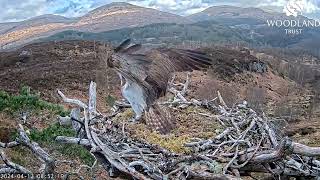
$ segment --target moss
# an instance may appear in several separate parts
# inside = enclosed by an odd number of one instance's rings
[[[73,158],[75,157],[79,158],[82,162],[89,166],[93,165],[94,161],[94,159],[87,149],[79,145],[66,145],[56,144],[55,147],[56,150],[62,154],[68,156],[69,158]]]
[[[129,120],[130,119],[134,117],[134,113],[132,109],[125,109],[122,113],[118,114],[113,120],[115,123],[122,124],[124,122],[128,122]]]
[[[204,139],[208,139],[212,138],[220,132],[222,127],[214,118],[208,118],[204,116],[200,116],[199,113],[210,114],[211,112],[207,110],[197,107],[191,106],[185,109],[170,109],[171,115],[175,117],[177,126],[169,135],[162,135],[151,131],[147,125],[143,122],[143,118],[139,123],[130,123],[128,120],[134,116],[133,111],[129,108],[118,114],[113,120],[114,123],[122,126],[124,123],[126,128],[129,132],[131,137],[140,140],[145,141],[151,144],[158,145],[163,148],[167,149],[172,152],[186,154],[190,153],[192,150],[189,148],[185,147],[185,144],[192,141],[192,139],[199,138]]]
[[[38,94],[31,92],[30,88],[28,87],[23,87],[18,95],[12,95],[4,91],[0,91],[0,112],[4,111],[10,114],[13,114],[20,111],[24,110],[28,110],[34,112],[38,112],[44,110],[48,110],[52,113],[55,114],[59,114],[63,116],[67,115],[69,112],[64,110],[64,108],[60,105],[55,104],[47,102],[48,101],[41,100],[39,94]]]
[[[134,134],[132,135],[133,137],[138,139],[142,139],[148,142],[148,143],[158,145],[172,152],[179,153],[186,153],[186,154],[190,152],[190,149],[184,146],[184,144],[190,142],[191,138],[189,135],[186,135],[178,136],[173,133],[168,135],[162,135],[155,132],[153,132],[147,129],[146,125],[142,124],[137,124],[139,125],[133,125],[135,130]]]
[[[157,144],[164,148],[176,153],[189,153],[190,151],[190,149],[185,147],[184,145],[189,142],[190,142],[191,139],[192,138],[186,135],[184,136],[177,136],[173,134],[172,134],[165,136],[153,132],[149,134],[148,135],[145,139],[152,144]]]
[[[108,95],[105,99],[107,105],[111,107],[113,106],[116,100],[116,98],[114,96],[110,95]]]
[[[20,165],[25,166],[28,164],[28,159],[26,158],[30,157],[28,158],[32,157],[32,154],[25,148],[21,146],[18,146],[10,149],[10,153],[9,153],[11,161],[15,163]]]
[[[207,118],[199,115],[199,113],[209,113],[209,112],[200,108],[196,107],[189,107],[182,110],[170,110],[172,115],[175,117],[177,126],[169,135],[161,135],[157,133],[151,131],[145,123],[144,124],[142,119],[141,122],[133,124],[127,121],[134,115],[132,110],[128,109],[114,118],[114,122],[120,124],[126,123],[125,126],[130,133],[130,136],[136,139],[146,141],[151,144],[159,145],[161,147],[173,152],[178,153],[188,154],[192,150],[184,145],[189,142],[194,138],[209,139],[213,137],[218,134],[221,127],[219,123],[214,119]]]
[[[124,112],[122,115],[123,118],[125,119],[129,119],[133,117],[134,117],[134,112],[130,109],[128,109],[125,111]]]
[[[68,136],[72,137],[76,135],[73,129],[60,126],[58,123],[56,123],[41,131],[37,130],[32,130],[30,134],[30,139],[36,142],[40,143],[45,146],[48,146],[51,150],[55,150],[62,154],[63,155],[65,155],[70,158],[75,158],[75,157],[79,158],[82,162],[88,165],[92,165],[94,161],[94,159],[87,149],[79,145],[77,145],[61,144],[56,142],[55,139],[58,136]]]
[[[57,136],[75,136],[75,133],[73,129],[64,127],[59,125],[60,124],[56,123],[41,131],[37,130],[32,130],[30,133],[30,139],[37,142],[45,142],[50,143],[54,141]]]
[[[0,111],[8,113],[6,114],[12,115],[20,111],[29,111],[42,117],[48,114],[47,112],[52,115],[58,115],[65,116],[71,113],[65,110],[62,106],[55,104],[42,100],[38,94],[31,92],[31,89],[28,87],[23,87],[18,95],[12,95],[4,91],[0,91]],[[71,158],[78,157],[84,164],[90,165],[94,162],[94,158],[91,155],[86,149],[79,145],[70,145],[60,144],[55,141],[56,136],[69,136],[71,137],[76,136],[74,130],[70,128],[62,127],[57,123],[52,125],[42,130],[32,129],[29,136],[31,140],[37,142],[41,144],[41,146],[46,147],[51,150],[55,150],[62,154],[67,156]],[[24,148],[17,147],[12,150],[12,157],[13,161],[17,163],[22,165],[29,161],[26,159],[29,157],[23,149]],[[10,133],[10,139],[15,139],[19,134],[15,131]]]

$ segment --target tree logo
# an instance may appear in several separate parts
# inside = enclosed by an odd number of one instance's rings
[[[302,0],[289,0],[285,6],[283,10],[284,13],[288,16],[292,16],[297,17],[298,15],[302,15],[303,10],[304,8],[304,4]]]

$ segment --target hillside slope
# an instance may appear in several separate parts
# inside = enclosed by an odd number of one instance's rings
[[[150,45],[166,45],[171,44],[175,45],[184,44],[197,44],[205,46],[215,44],[241,44],[245,46],[256,48],[274,47],[275,48],[291,48],[298,52],[306,52],[316,57],[320,57],[317,43],[320,38],[320,30],[313,28],[305,28],[302,34],[294,36],[292,35],[286,35],[284,28],[274,28],[266,26],[265,22],[252,18],[220,18],[216,19],[187,24],[165,23],[148,25],[141,27],[125,28],[116,30],[94,33],[69,30],[61,32],[45,38],[38,39],[37,42],[46,41],[81,40],[90,40],[112,42],[116,44],[121,42],[124,38],[130,38],[134,39],[138,42],[147,43]]]
[[[141,27],[130,28],[126,28],[115,30],[97,33],[84,32],[78,31],[64,31],[48,37],[47,38],[39,39],[38,42],[72,40],[91,40],[118,43],[126,38],[131,38],[138,42],[144,43],[148,43],[149,45],[174,44],[180,44],[186,41],[195,42],[210,43],[208,44],[227,43],[238,42],[256,44],[247,35],[247,31],[239,29],[233,29],[227,26],[219,24],[214,21],[207,21],[205,22],[201,22],[190,24],[163,23],[159,24],[154,24]]]
[[[57,101],[56,89],[61,89],[76,95],[86,91],[89,82],[93,80],[97,82],[100,90],[104,97],[111,93],[116,97],[120,98],[120,90],[118,77],[114,72],[107,69],[104,62],[100,61],[96,54],[99,44],[88,41],[66,41],[62,42],[37,43],[26,46],[21,49],[12,52],[0,53],[0,76],[2,77],[0,83],[0,89],[12,92],[17,92],[22,86],[26,85],[31,87],[35,90],[41,92],[46,99],[52,101]],[[267,73],[257,73],[247,71],[254,69],[256,63],[263,60],[236,50],[212,46],[211,48],[201,49],[211,56],[214,66],[206,73],[195,73],[193,77],[194,88],[190,92],[194,97],[207,99],[214,98],[217,90],[221,90],[228,102],[232,104],[241,100],[253,98],[251,93],[263,93],[262,99],[258,98],[260,104],[278,104],[285,98],[296,98],[298,92],[304,94],[309,92],[297,88],[288,94],[292,87],[300,87],[292,81],[277,74],[277,69],[269,69]],[[32,51],[32,56],[28,58],[18,57],[23,50]],[[105,101],[103,98],[101,102],[105,107]]]
[[[152,9],[136,6],[126,3],[113,3],[100,7],[79,18],[73,19],[68,19],[60,16],[48,15],[37,17],[18,23],[8,23],[0,24],[0,46],[3,49],[7,49],[31,42],[33,40],[44,37],[66,30],[76,30],[92,32],[98,32],[123,28],[126,27],[137,27],[150,24],[167,22],[170,23],[182,23],[189,22],[188,20],[180,16]]]
[[[286,129],[290,135],[304,143],[312,145],[319,143],[319,123],[316,118],[311,116],[312,90],[307,86],[302,86],[287,78],[284,74],[280,74],[271,59],[261,55],[250,55],[248,51],[240,51],[229,48],[212,46],[201,50],[209,55],[213,60],[213,66],[207,71],[196,71],[191,74],[191,82],[187,92],[187,97],[202,100],[210,100],[217,96],[219,90],[230,108],[235,103],[247,100],[251,106],[259,113],[264,112],[269,116],[280,117],[288,121],[290,126]],[[99,112],[109,113],[114,100],[122,99],[120,92],[120,83],[116,74],[105,67],[105,62],[101,62],[96,54],[99,44],[88,41],[66,41],[64,42],[50,42],[31,44],[16,51],[0,53],[0,89],[15,94],[23,86],[29,86],[43,98],[49,102],[58,103],[62,102],[55,90],[59,89],[69,97],[76,98],[86,102],[89,81],[97,81],[98,98],[97,105]],[[196,108],[188,108],[184,110],[172,110],[180,125],[175,132],[177,136],[166,137],[171,140],[163,145],[175,145],[170,147],[180,152],[184,150],[176,147],[183,147],[186,135],[192,135],[192,137],[210,138],[215,135],[216,123],[210,118],[204,118],[198,113],[207,113]],[[147,133],[142,123],[126,125],[141,136],[145,136],[156,143],[164,143],[160,139]],[[32,128],[44,128],[48,124],[56,121],[46,116],[42,118],[37,117],[27,122],[32,124]],[[133,114],[130,109],[125,109],[118,121],[125,124]],[[252,67],[259,67],[258,64],[268,65],[267,70],[259,73],[253,71]],[[177,73],[176,82],[184,82],[186,78],[186,73]],[[19,56],[23,50],[32,52],[32,56]],[[15,121],[8,118],[2,118],[5,124]],[[278,63],[281,59],[273,59]],[[170,98],[169,92],[165,98]]]

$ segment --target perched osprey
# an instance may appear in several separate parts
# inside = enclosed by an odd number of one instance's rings
[[[211,65],[211,60],[203,53],[190,50],[174,49],[169,49],[163,48],[152,50],[143,54],[139,54],[135,53],[141,48],[141,44],[137,44],[130,46],[130,39],[127,39],[111,52],[102,52],[102,58],[106,61],[108,66],[116,71],[120,77],[125,79],[125,84],[122,88],[122,94],[128,101],[130,103],[135,114],[135,120],[139,120],[145,111],[146,113],[146,123],[150,128],[163,134],[167,133],[174,128],[174,123],[168,112],[160,108],[156,101],[159,98],[165,95],[166,93],[168,82],[172,76],[172,72],[199,70],[207,67]]]

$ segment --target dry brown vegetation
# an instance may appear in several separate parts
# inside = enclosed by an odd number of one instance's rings
[[[17,92],[21,87],[25,85],[29,86],[36,91],[40,92],[42,97],[53,102],[59,102],[54,90],[62,88],[69,91],[66,92],[82,97],[81,93],[87,89],[88,82],[94,80],[100,85],[98,91],[102,97],[113,96],[117,98],[121,98],[118,78],[113,71],[106,69],[104,62],[100,62],[96,54],[98,43],[82,41],[70,41],[61,43],[42,43],[30,45],[14,52],[0,53],[0,72],[2,79],[0,83],[0,88],[10,92]],[[287,116],[286,110],[279,112],[282,109],[299,109],[303,112],[297,116],[306,114],[306,110],[311,110],[303,106],[310,104],[310,102],[317,103],[316,99],[307,99],[315,92],[309,87],[303,87],[287,77],[278,72],[272,65],[267,73],[255,73],[243,72],[236,70],[232,60],[233,57],[239,57],[234,63],[242,63],[239,60],[244,59],[244,55],[237,51],[217,49],[228,54],[227,63],[221,63],[225,59],[218,58],[217,65],[211,70],[205,73],[201,72],[194,72],[192,75],[191,87],[189,93],[190,96],[202,99],[214,98],[217,90],[219,90],[225,98],[226,102],[231,105],[244,99],[259,105],[266,112],[271,115],[276,115]],[[34,57],[27,62],[20,62],[19,55],[23,50],[32,51]],[[107,103],[105,98],[100,98],[98,102],[101,108],[105,107]],[[269,64],[274,62],[267,58],[261,58]],[[183,80],[186,76],[182,74],[178,77]],[[228,71],[234,72],[231,74],[224,74]],[[216,51],[212,51],[214,56]]]
[[[317,132],[320,126],[317,120],[319,116],[317,106],[319,102],[314,96],[320,95],[312,88],[318,85],[315,81],[313,86],[304,86],[303,80],[309,78],[302,78],[301,74],[298,78],[288,77],[287,68],[277,69],[270,59],[260,58],[269,64],[268,72],[262,73],[250,72],[245,69],[236,69],[236,64],[249,62],[240,60],[247,58],[241,52],[222,48],[218,51],[228,54],[228,58],[218,57],[215,66],[207,72],[192,72],[191,81],[187,97],[199,99],[211,99],[217,96],[216,92],[220,91],[229,107],[246,99],[256,111],[265,112],[268,116],[280,117],[288,121],[289,125],[287,129],[289,135],[303,143],[310,145],[319,145],[319,140]],[[22,86],[28,85],[34,90],[40,92],[41,97],[51,102],[61,102],[56,93],[56,89],[62,89],[67,95],[86,101],[84,94],[87,92],[89,82],[93,80],[98,83],[98,107],[101,112],[108,113],[110,108],[106,97],[121,99],[120,91],[120,84],[118,78],[114,73],[106,68],[104,63],[99,60],[96,53],[99,43],[84,41],[66,41],[68,42],[31,44],[14,52],[0,53],[0,89],[16,94]],[[216,135],[215,129],[219,129],[219,125],[198,115],[200,109],[190,107],[183,110],[172,110],[180,126],[171,136],[162,136],[147,130],[143,124],[127,124],[126,120],[133,114],[128,110],[117,118],[119,123],[125,123],[131,131],[133,137],[147,140],[150,143],[159,145],[175,152],[189,153],[189,150],[182,145],[194,138],[210,138]],[[32,58],[22,62],[19,55],[23,50],[32,51]],[[40,129],[45,128],[49,125],[37,119],[29,119],[34,122],[36,127]],[[16,125],[12,124],[6,128],[1,126],[6,132],[15,129]],[[185,72],[177,75],[177,80],[185,80]],[[0,118],[5,122],[10,122],[9,118],[2,115]],[[205,49],[215,57],[216,50]],[[8,140],[7,136],[1,135],[2,140]],[[257,60],[250,56],[249,60]],[[222,63],[226,58],[228,63]],[[304,72],[309,69],[299,69]],[[237,57],[238,61],[232,61]],[[303,130],[308,127],[308,131]],[[48,118],[44,115],[43,119]]]

